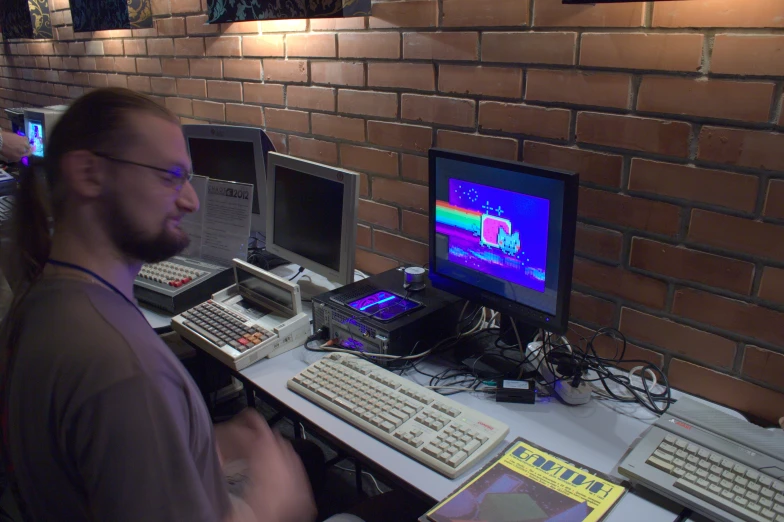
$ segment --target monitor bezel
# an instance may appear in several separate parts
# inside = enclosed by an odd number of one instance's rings
[[[271,253],[319,274],[331,281],[344,285],[352,283],[354,276],[357,212],[360,177],[355,172],[278,153],[270,152],[268,156],[269,172],[267,178],[267,213],[266,248]],[[336,271],[277,244],[274,229],[275,222],[274,217],[275,182],[278,166],[287,168],[343,184],[343,209],[341,231],[340,262],[340,270]],[[326,212],[329,208],[329,202],[316,202],[308,203],[322,206]]]
[[[253,144],[256,176],[256,195],[259,201],[259,214],[251,214],[251,231],[262,235],[266,234],[266,225],[267,213],[265,207],[267,200],[266,193],[267,179],[262,143],[262,129],[252,127],[215,124],[184,124],[182,128],[190,157],[190,138],[224,141],[230,141],[249,142]],[[218,176],[209,178],[226,181]],[[200,175],[207,175],[201,173],[195,172]]]
[[[65,111],[59,108],[55,109],[51,108],[27,108],[23,110],[24,118],[24,127],[25,137],[29,139],[28,133],[31,121],[41,124],[43,128],[44,156],[34,156],[37,158],[44,158],[46,154],[46,144],[60,118],[61,118]]]
[[[568,330],[569,312],[574,258],[579,180],[579,176],[575,173],[562,170],[540,167],[521,162],[502,160],[485,156],[462,153],[434,148],[429,150],[429,262],[431,284],[435,287],[492,309],[531,326],[544,329],[557,334],[563,334]],[[556,309],[554,315],[441,274],[437,272],[435,241],[436,231],[435,207],[436,203],[436,164],[438,159],[447,159],[466,162],[484,167],[496,168],[560,181],[564,182],[564,202],[563,206],[558,279],[558,289],[556,293]]]

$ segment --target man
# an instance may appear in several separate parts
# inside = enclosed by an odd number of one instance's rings
[[[191,164],[179,123],[173,114],[141,95],[122,89],[99,89],[75,101],[56,126],[48,142],[45,163],[54,230],[50,237],[50,222],[38,194],[39,182],[33,174],[25,176],[17,198],[19,224],[23,226],[17,237],[24,280],[0,337],[3,460],[26,518],[35,521],[211,521],[308,522],[316,515],[312,495],[303,467],[292,448],[254,412],[246,412],[222,430],[223,435],[217,442],[201,394],[175,357],[150,328],[133,300],[133,281],[142,263],[164,260],[186,248],[189,239],[180,226],[183,216],[198,209],[199,201],[189,181]],[[221,467],[221,453],[228,459],[243,458],[248,461],[250,482],[243,501],[229,498]]]

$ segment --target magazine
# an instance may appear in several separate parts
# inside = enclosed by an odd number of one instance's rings
[[[422,519],[434,522],[594,522],[602,519],[626,492],[626,488],[610,477],[560,457],[522,439],[518,438],[493,461],[452,494],[426,514]]]

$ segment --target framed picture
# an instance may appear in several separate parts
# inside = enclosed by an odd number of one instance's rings
[[[371,0],[321,0],[317,2],[310,0],[254,0],[254,2],[229,0],[208,0],[208,23],[227,23],[244,21],[306,18],[336,18],[362,16],[370,16],[371,8]]]
[[[74,28],[74,32],[87,32],[116,29],[132,29],[153,28],[153,22],[151,0],[69,0]]]
[[[49,0],[5,0],[0,3],[0,24],[5,39],[21,38],[36,39],[53,39],[53,33],[50,16]]]

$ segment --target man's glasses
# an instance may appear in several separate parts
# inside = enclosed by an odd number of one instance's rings
[[[160,177],[167,186],[180,190],[186,182],[190,182],[192,180],[194,173],[183,168],[179,167],[174,167],[170,169],[166,169],[146,164],[118,158],[99,152],[91,151],[94,155],[113,162],[132,165],[149,169],[166,175]]]

